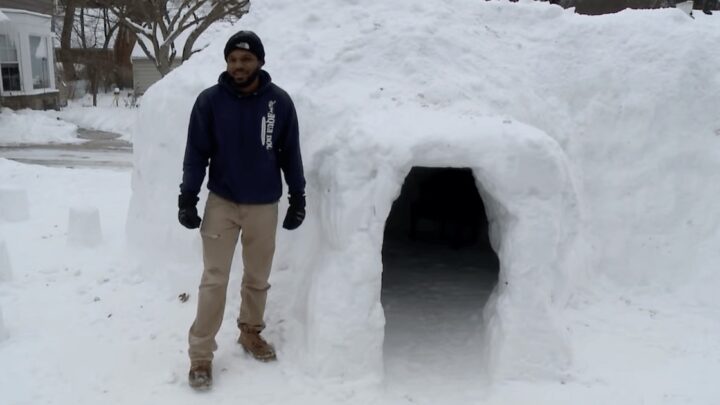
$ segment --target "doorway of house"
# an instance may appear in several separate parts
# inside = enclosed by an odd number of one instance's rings
[[[478,338],[482,328],[482,311],[498,279],[499,261],[489,242],[488,233],[488,220],[471,168],[441,168],[413,167],[405,180],[400,195],[394,203],[386,223],[382,250],[383,268],[381,299],[386,319],[384,346],[384,356],[386,381],[402,381],[403,386],[411,382],[421,386],[436,378],[464,379],[468,367],[476,369],[481,356]]]

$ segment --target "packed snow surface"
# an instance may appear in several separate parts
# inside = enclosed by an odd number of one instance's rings
[[[720,115],[707,113],[720,104],[719,19],[699,17],[694,21],[680,10],[628,11],[601,17],[580,16],[546,3],[451,0],[443,2],[279,0],[259,3],[233,28],[153,87],[144,96],[134,135],[135,167],[131,178],[124,172],[38,168],[0,160],[2,182],[22,184],[29,192],[31,219],[0,225],[13,269],[13,281],[0,284],[0,299],[7,338],[0,345],[0,360],[14,365],[14,379],[0,379],[0,391],[12,404],[49,403],[235,403],[358,403],[711,404],[720,394],[713,378],[720,370],[718,272],[720,169]],[[254,29],[263,39],[267,53],[265,69],[292,95],[298,110],[308,189],[308,219],[298,231],[279,231],[264,334],[277,345],[280,362],[265,365],[250,361],[235,344],[241,265],[238,247],[216,362],[216,385],[202,400],[187,387],[186,333],[194,315],[201,264],[199,235],[176,224],[177,198],[189,111],[198,93],[215,82],[224,65],[221,52],[226,38],[237,29]],[[445,303],[433,290],[452,278],[443,271],[435,283],[417,276],[403,288],[397,278],[382,286],[384,221],[412,166],[471,168],[488,212],[490,240],[500,262],[499,277],[485,305],[479,300],[493,280],[479,281],[478,296],[459,286]],[[77,205],[98,207],[104,233],[98,248],[67,246],[68,209]],[[429,312],[420,314],[440,328],[458,327],[458,336],[423,325],[410,325],[397,336],[399,310],[452,303],[446,319]],[[383,286],[397,293],[381,303]],[[466,326],[453,316],[468,313]],[[458,270],[458,280],[476,279]],[[190,294],[188,303],[177,299],[180,293]],[[425,355],[417,347],[436,350]]]

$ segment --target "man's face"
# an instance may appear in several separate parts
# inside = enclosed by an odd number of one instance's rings
[[[227,71],[237,84],[245,83],[262,67],[263,63],[259,61],[255,55],[247,50],[240,49],[236,49],[229,53],[227,60]]]

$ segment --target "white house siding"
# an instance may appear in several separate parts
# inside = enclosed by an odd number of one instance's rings
[[[44,14],[51,14],[53,11],[54,1],[50,0],[0,0],[0,8],[23,10]]]
[[[161,76],[159,72],[152,61],[147,58],[133,58],[132,62],[133,66],[133,86],[136,94],[144,94],[150,86],[161,79]],[[181,65],[176,60],[172,65],[172,69],[173,69]]]
[[[53,47],[53,34],[51,30],[51,16],[28,11],[12,9],[2,9],[3,14],[10,20],[0,22],[0,35],[4,36],[14,47],[19,66],[20,84],[20,89],[6,89],[0,80],[0,95],[3,99],[3,105],[19,108],[28,107],[34,108],[55,107],[58,93],[55,80],[55,65]],[[12,52],[4,54],[6,58]]]

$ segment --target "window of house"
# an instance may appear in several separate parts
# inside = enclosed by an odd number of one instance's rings
[[[41,89],[50,87],[49,78],[48,53],[46,37],[30,36],[31,63],[33,83],[33,89]]]
[[[2,87],[4,91],[21,91],[20,68],[17,55],[17,50],[15,44],[8,35],[0,34],[0,76],[2,79]]]

